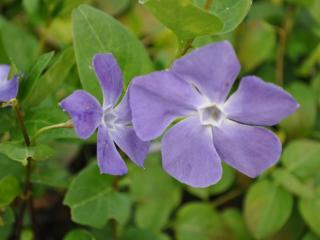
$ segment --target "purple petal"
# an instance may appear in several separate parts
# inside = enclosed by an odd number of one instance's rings
[[[100,105],[98,101],[91,95],[85,91],[79,90],[73,93],[62,101],[60,102],[60,106],[69,114],[72,119],[73,123],[76,133],[80,138],[85,139],[89,137],[93,134],[95,130],[101,122],[102,118],[102,110]]]
[[[213,142],[211,128],[200,125],[199,118],[197,117],[190,117],[178,123],[167,132],[163,138],[162,143],[162,154],[163,168],[172,176],[178,180],[193,187],[206,187],[215,183],[220,180],[222,173],[221,161],[214,147]]]
[[[4,81],[8,80],[8,76],[10,71],[10,67],[9,65],[1,64],[0,65],[0,82],[4,82]]]
[[[102,88],[104,100],[104,107],[114,106],[118,100],[118,99],[121,94],[123,87],[122,73],[115,58],[114,58],[112,54],[96,54],[93,59],[93,66],[99,81]]]
[[[125,95],[122,99],[118,106],[114,109],[115,113],[120,121],[124,123],[131,123],[132,119],[131,109],[130,107],[129,94],[129,90],[128,90]]]
[[[228,99],[223,108],[229,118],[242,123],[256,125],[265,125],[269,126],[277,124],[284,118],[295,112],[299,106],[292,96],[279,87],[273,84],[265,82],[259,78],[254,76],[249,76],[243,78],[237,91]]]
[[[149,142],[144,142],[138,138],[133,128],[128,126],[124,126],[123,128],[119,128],[115,131],[110,132],[111,137],[112,137],[115,142],[120,148],[120,149],[124,151],[134,163],[141,167],[144,165],[144,161],[147,155],[149,148]]]
[[[130,101],[132,112],[133,124],[138,136],[145,141],[153,139],[159,136],[174,119],[191,114],[196,111],[197,107],[202,104],[205,100],[191,85],[186,82],[181,80],[168,71],[160,71],[140,77],[134,79],[130,89]]]
[[[203,94],[210,98],[212,102],[219,104],[224,102],[240,70],[240,65],[231,44],[226,41],[208,45],[196,50],[189,54],[175,61],[172,71],[179,75],[183,79],[196,85]]]
[[[15,76],[14,76],[12,80],[6,80],[2,82],[0,82],[0,101],[4,102],[8,101],[13,98],[16,98],[18,91],[19,83],[19,79],[17,75]]]
[[[239,171],[250,177],[255,177],[262,173],[262,172],[276,163],[280,157],[281,151],[281,144],[278,138],[270,130],[263,128],[243,125],[226,119],[221,127],[213,129],[213,137],[215,146],[222,160]]]
[[[113,175],[121,175],[126,174],[128,170],[126,165],[124,161],[119,154],[113,141],[109,135],[106,127],[102,126],[98,128],[97,153],[98,164],[100,169],[100,173],[105,173]]]

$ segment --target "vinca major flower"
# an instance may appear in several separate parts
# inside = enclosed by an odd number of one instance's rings
[[[130,102],[132,110],[133,124],[138,136],[146,141],[159,137],[172,122],[178,119],[182,119],[165,133],[162,139],[162,160],[163,168],[172,176],[182,182],[195,187],[206,187],[219,181],[222,175],[222,160],[239,171],[250,177],[255,177],[271,166],[275,164],[281,153],[281,144],[277,136],[263,126],[271,126],[277,124],[284,118],[296,111],[299,105],[287,92],[273,84],[267,83],[255,76],[244,77],[241,81],[238,90],[227,99],[229,92],[240,70],[240,65],[231,44],[227,42],[218,42],[199,49],[175,61],[170,70],[156,72],[134,79],[130,91]]]
[[[81,90],[76,91],[61,102],[60,106],[71,116],[76,133],[80,138],[85,139],[89,138],[98,128],[97,145],[97,155],[98,163],[101,173],[106,173],[114,175],[121,175],[127,173],[127,166],[117,150],[116,145],[126,153],[133,162],[139,166],[143,166],[144,160],[147,154],[149,147],[149,143],[141,141],[137,136],[131,124],[131,112],[129,104],[129,97],[128,92],[123,98],[120,104],[116,105],[123,89],[123,83],[121,71],[114,57],[110,54],[96,54],[93,60],[93,67],[95,71],[102,89],[103,95],[103,105],[101,106],[95,97],[85,91]]]
[[[10,70],[10,66],[8,65],[0,65],[0,102],[4,102],[8,101],[13,98],[16,98],[18,91],[18,86],[19,82],[18,77],[17,75],[14,76],[12,80],[8,80]]]

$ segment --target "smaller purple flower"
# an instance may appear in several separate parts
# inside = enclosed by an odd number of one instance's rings
[[[18,91],[18,86],[19,84],[18,77],[19,76],[15,75],[12,80],[8,80],[10,70],[10,66],[8,65],[0,65],[0,102],[6,102],[10,100],[11,99],[16,98]]]
[[[267,83],[255,76],[244,77],[241,81],[238,90],[227,99],[230,90],[240,70],[240,64],[230,43],[226,42],[218,42],[199,49],[175,61],[170,70],[156,72],[134,79],[130,91],[130,102],[132,111],[134,128],[140,138],[147,141],[159,137],[174,120],[183,118],[182,120],[169,129],[162,138],[162,160],[163,168],[172,176],[182,182],[195,187],[206,187],[219,181],[222,175],[221,160],[250,177],[255,177],[277,162],[281,153],[281,144],[276,135],[269,130],[260,126],[271,126],[277,124],[284,118],[296,111],[298,104],[287,92],[273,84]]]
[[[82,90],[78,90],[60,102],[60,106],[69,114],[72,119],[76,134],[83,139],[88,139],[98,128],[97,141],[97,156],[99,168],[101,173],[106,173],[114,175],[122,175],[128,172],[127,166],[117,150],[116,145],[125,152],[132,161],[139,166],[143,166],[145,158],[148,152],[149,146],[149,142],[144,142],[138,138],[132,126],[131,119],[131,110],[129,104],[129,95],[127,91],[120,104],[116,105],[123,89],[123,83],[121,71],[116,60],[112,54],[96,54],[93,59],[93,67],[97,76],[103,92],[103,105],[101,107],[97,99],[87,92]]]

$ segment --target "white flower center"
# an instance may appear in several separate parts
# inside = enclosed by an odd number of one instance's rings
[[[220,126],[226,117],[226,116],[222,110],[221,109],[221,108],[214,104],[208,106],[200,108],[198,110],[200,118],[200,121],[202,125],[210,125],[214,127]]]
[[[117,122],[118,118],[113,109],[112,108],[108,108],[104,110],[103,117],[103,124],[110,130],[115,130],[117,126]]]

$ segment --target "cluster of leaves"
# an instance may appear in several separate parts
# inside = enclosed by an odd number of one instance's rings
[[[37,136],[36,145],[25,147],[11,108],[0,109],[0,239],[6,239],[14,227],[16,199],[21,197],[27,159],[31,157],[35,160],[31,180],[34,186],[34,196],[37,204],[48,210],[52,207],[47,199],[54,193],[71,211],[72,222],[66,227],[70,232],[55,233],[58,239],[72,240],[77,239],[169,240],[252,239],[302,239],[307,240],[320,239],[320,123],[319,118],[320,94],[320,0],[258,0],[253,3],[249,0],[145,0],[138,2],[127,0],[56,0],[27,0],[22,1],[4,0],[0,4],[0,62],[12,65],[12,74],[18,73],[22,76],[18,98],[24,111],[24,119],[30,136]],[[224,166],[224,174],[220,183],[205,189],[195,189],[182,185],[165,174],[161,167],[159,153],[152,154],[146,161],[145,170],[130,164],[128,176],[119,178],[100,174],[90,150],[95,136],[84,144],[77,139],[72,129],[55,129],[38,136],[37,131],[44,127],[67,121],[68,117],[58,108],[58,102],[74,90],[81,87],[101,99],[101,91],[91,66],[91,58],[95,53],[110,52],[116,57],[123,72],[126,86],[134,76],[167,67],[174,58],[184,53],[192,45],[196,47],[222,39],[229,39],[236,48],[242,67],[242,74],[254,74],[284,87],[294,96],[301,106],[297,112],[275,128],[284,145],[284,150],[279,164],[254,181],[237,173],[228,166]],[[23,239],[32,239],[29,219],[25,219]],[[44,232],[41,239],[53,233]]]

